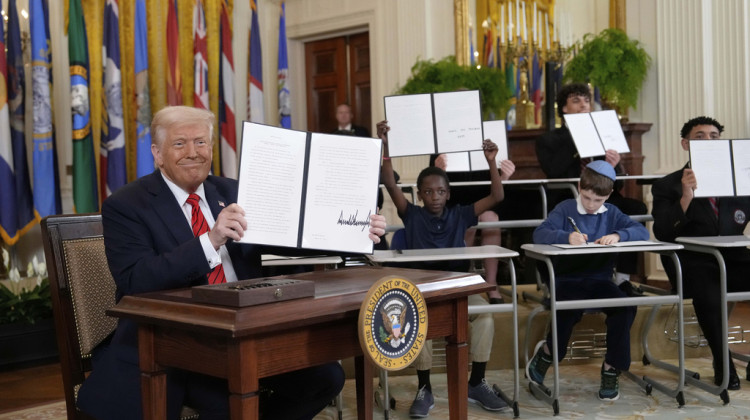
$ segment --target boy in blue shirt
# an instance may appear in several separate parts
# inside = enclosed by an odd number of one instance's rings
[[[491,194],[470,205],[445,206],[450,196],[449,180],[444,170],[433,166],[425,169],[419,174],[417,181],[418,198],[425,204],[421,207],[408,202],[396,183],[390,158],[387,133],[389,129],[385,120],[377,124],[378,136],[383,140],[384,156],[381,171],[381,178],[405,226],[405,241],[408,249],[427,249],[465,246],[464,237],[468,228],[477,224],[478,215],[492,208],[505,198],[501,180],[510,178],[515,166],[508,160],[501,162],[502,175],[498,170],[496,160],[498,146],[488,139],[483,142],[483,150],[490,169]],[[486,365],[490,355],[494,331],[494,319],[491,313],[470,316],[472,370],[469,382],[469,401],[477,403],[486,410],[495,411],[507,409],[507,404],[496,395],[484,378]],[[431,345],[429,341],[414,363],[417,370],[418,384],[418,393],[410,408],[410,417],[415,418],[427,417],[434,404],[429,377],[431,365]],[[457,271],[468,271],[469,261],[450,261],[438,263],[420,263],[418,268]],[[473,295],[468,298],[470,304],[488,304],[480,295]]]
[[[622,241],[649,240],[649,234],[646,228],[623,213],[613,205],[605,203],[612,191],[616,176],[613,167],[605,161],[592,161],[582,172],[578,188],[579,198],[566,200],[557,205],[544,222],[534,231],[533,239],[536,244],[553,244],[568,243],[574,245],[582,245],[588,242],[609,245]],[[567,257],[555,262],[556,288],[557,301],[624,297],[628,296],[612,280],[615,262],[615,254],[594,254],[577,257]],[[600,400],[615,400],[619,398],[619,375],[622,370],[628,370],[630,365],[630,329],[636,313],[636,307],[603,308],[607,316],[607,350],[601,370],[601,385],[598,395]],[[551,343],[552,335],[550,331],[545,341],[539,342],[533,358],[526,367],[527,378],[541,385],[551,361]],[[566,310],[557,312],[558,361],[563,360],[574,325],[580,321],[584,310]]]

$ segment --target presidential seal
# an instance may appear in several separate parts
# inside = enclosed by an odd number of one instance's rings
[[[424,346],[427,330],[427,308],[423,296],[416,286],[408,280],[394,276],[389,276],[381,279],[370,288],[361,306],[358,325],[360,343],[364,353],[380,368],[391,371],[403,369],[414,361]]]
[[[744,225],[746,221],[746,215],[744,211],[740,209],[736,209],[733,214],[734,219],[735,223],[742,225]]]

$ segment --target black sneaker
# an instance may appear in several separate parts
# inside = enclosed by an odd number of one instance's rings
[[[639,287],[634,286],[630,281],[625,281],[618,286],[620,290],[624,292],[627,296],[632,297],[636,296],[637,297],[643,296],[644,294],[643,290]]]
[[[428,416],[431,409],[434,408],[434,398],[430,390],[429,390],[424,386],[420,388],[409,410],[409,414],[411,418],[423,418]]]
[[[613,367],[607,370],[604,369],[604,362],[601,368],[601,382],[600,389],[598,393],[599,400],[612,401],[619,399],[619,379],[620,371]]]
[[[476,386],[468,385],[468,401],[479,405],[486,410],[491,411],[504,411],[509,409],[508,404],[494,392],[491,386],[487,383],[485,379],[482,379],[482,382]]]
[[[526,375],[528,379],[535,383],[542,384],[547,371],[551,363],[552,363],[551,356],[546,354],[543,348],[545,341],[541,340],[535,347],[535,355],[526,367]]]
[[[733,362],[730,362],[729,369],[729,378],[727,386],[727,390],[737,390],[741,389],[740,380]],[[714,360],[713,366],[714,368],[714,383],[716,386],[720,386],[723,380],[723,375],[722,366]]]

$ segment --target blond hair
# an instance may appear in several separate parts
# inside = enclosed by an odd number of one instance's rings
[[[215,119],[214,114],[208,110],[184,106],[168,106],[157,112],[153,117],[151,125],[152,144],[159,146],[165,140],[167,131],[172,127],[190,124],[205,124],[209,131],[209,138],[213,140],[213,130]]]

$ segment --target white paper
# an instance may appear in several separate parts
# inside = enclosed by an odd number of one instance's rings
[[[292,247],[296,247],[298,235],[307,133],[252,123],[243,122],[243,130],[239,174],[239,189],[237,203],[244,209],[247,222],[247,229],[244,236],[240,242]]]
[[[432,110],[432,98],[430,94],[417,94],[412,95],[388,96],[384,98],[386,119],[390,128],[388,136],[389,153],[390,157],[406,156],[426,154],[432,154],[436,152]]]
[[[333,250],[361,253],[372,253],[373,243],[369,238],[369,216],[376,212],[381,146],[381,141],[376,139],[313,133],[311,137],[306,199],[302,241],[302,248]]]
[[[738,139],[736,140],[732,140],[732,152],[734,167],[734,172],[737,196],[750,196],[750,139]]]
[[[598,133],[605,151],[611,149],[621,153],[630,153],[629,147],[622,129],[622,126],[617,116],[616,110],[606,110],[605,111],[593,112],[590,114]]]
[[[690,140],[689,143],[691,167],[695,174],[697,182],[697,187],[694,193],[694,197],[711,197],[734,196],[732,165],[730,150],[730,140],[713,140]]]
[[[601,142],[593,121],[589,113],[580,113],[576,114],[567,114],[563,115],[567,126],[572,136],[580,157],[583,158],[605,155],[605,150]]]
[[[457,152],[453,153],[445,153],[446,161],[446,172],[467,172],[472,170],[472,166],[470,160],[469,152]],[[485,161],[485,166],[487,166]]]
[[[508,150],[508,144],[505,120],[496,120],[494,121],[487,121],[483,122],[484,138],[491,140],[498,146],[498,152],[496,157],[496,161],[499,167],[500,162],[503,160],[507,160],[509,155]],[[486,167],[486,160],[483,156],[483,152],[480,152],[484,161]]]
[[[434,108],[435,130],[437,141],[437,153],[445,153],[474,150],[481,150],[483,141],[482,128],[481,108],[478,90],[468,91],[446,92],[433,94]]]
[[[639,240],[635,241],[626,241],[618,242],[614,244],[608,245],[597,244],[593,242],[589,242],[588,244],[573,245],[569,244],[553,244],[553,246],[564,249],[587,248],[615,247],[645,246],[653,246],[660,245],[660,243],[652,241],[644,240]]]

